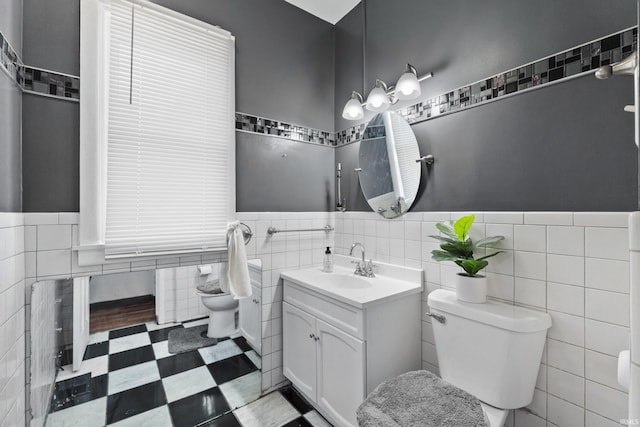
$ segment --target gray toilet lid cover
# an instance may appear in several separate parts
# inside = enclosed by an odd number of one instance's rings
[[[219,279],[214,280],[208,281],[202,284],[197,285],[197,290],[203,293],[210,294],[220,294],[224,293],[221,289],[219,283]]]

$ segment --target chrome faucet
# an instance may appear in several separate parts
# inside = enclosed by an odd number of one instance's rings
[[[356,269],[354,273],[356,275],[358,275],[371,278],[375,277],[374,271],[374,266],[371,259],[368,263],[365,260],[365,249],[362,243],[357,242],[352,245],[350,251],[350,256],[353,256],[353,252],[355,248],[359,246],[361,250],[362,261],[351,261],[356,264]]]

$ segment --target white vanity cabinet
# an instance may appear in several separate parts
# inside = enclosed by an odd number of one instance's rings
[[[413,293],[391,297],[365,304],[357,303],[352,304],[315,291],[311,288],[287,279],[283,273],[284,287],[283,320],[283,373],[302,394],[335,426],[357,426],[356,409],[373,389],[383,381],[404,372],[421,368],[421,311],[420,288]]]
[[[250,297],[239,299],[239,326],[242,334],[252,348],[260,355],[261,353],[261,312],[262,308],[261,299],[261,289],[255,286],[252,286],[252,294]]]

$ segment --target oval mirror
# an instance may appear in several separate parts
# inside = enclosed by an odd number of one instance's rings
[[[410,209],[417,195],[419,187],[422,167],[416,160],[420,158],[418,143],[410,125],[398,114],[387,111],[376,115],[365,128],[359,150],[359,166],[361,170],[359,174],[360,187],[371,208],[385,218],[394,218],[400,216]]]

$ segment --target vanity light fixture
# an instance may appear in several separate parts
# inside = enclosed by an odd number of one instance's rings
[[[420,96],[421,92],[420,82],[418,78],[416,69],[410,64],[407,63],[405,69],[396,84],[395,93],[396,98],[400,100],[407,100],[414,99]]]
[[[390,107],[391,101],[388,91],[387,85],[381,80],[377,78],[375,86],[368,95],[366,104],[366,108],[371,111],[376,112],[380,112],[384,111]]]
[[[368,95],[366,103],[363,103],[363,97],[357,92],[353,91],[351,97],[344,107],[342,117],[348,120],[361,120],[364,116],[363,106],[369,111],[380,112],[387,110],[391,104],[395,104],[400,100],[409,100],[417,98],[421,95],[421,89],[420,82],[434,76],[431,72],[418,77],[417,70],[412,65],[407,63],[403,72],[395,86],[388,87],[383,80],[377,79],[375,86]]]
[[[363,99],[361,95],[357,92],[353,91],[351,96],[345,105],[342,115],[343,118],[349,120],[358,120],[364,118],[364,113],[362,105]]]

